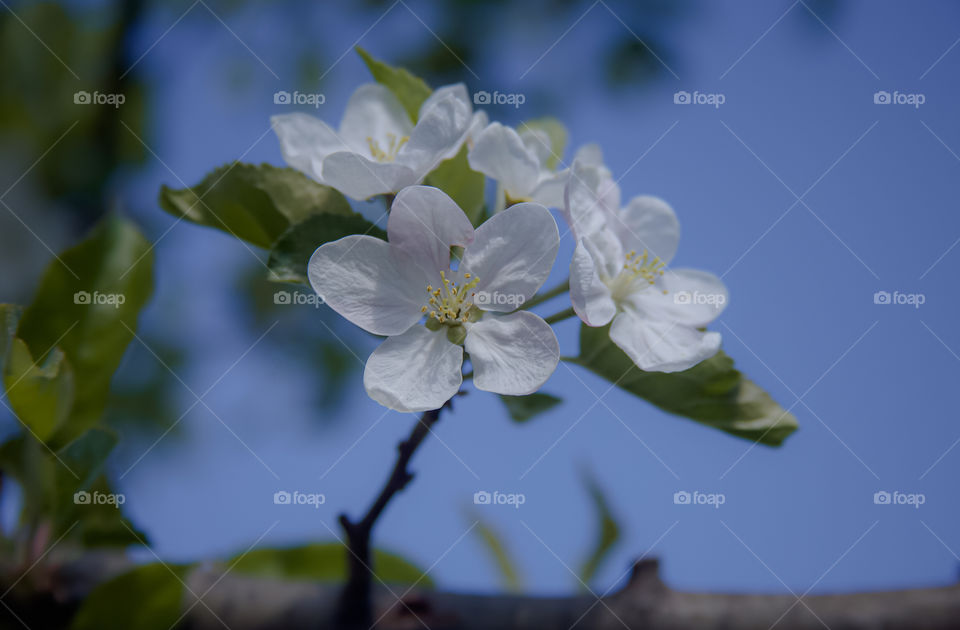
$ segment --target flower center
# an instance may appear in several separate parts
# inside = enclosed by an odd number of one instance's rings
[[[409,141],[409,136],[405,136],[398,138],[394,133],[387,133],[387,145],[385,150],[381,147],[378,141],[371,137],[367,137],[368,146],[372,157],[378,162],[393,162],[401,148]]]
[[[641,255],[637,255],[636,251],[631,250],[626,256],[622,269],[614,278],[608,280],[607,284],[613,295],[614,299],[621,299],[634,292],[655,284],[657,279],[663,275],[667,264],[658,257],[652,257],[646,249]]]
[[[474,307],[473,298],[475,294],[474,290],[480,279],[469,273],[464,273],[464,283],[460,285],[455,281],[448,279],[445,272],[440,271],[443,286],[435,288],[431,285],[427,286],[426,290],[429,295],[428,303],[421,308],[421,312],[428,315],[428,324],[432,320],[436,320],[438,324],[453,326],[468,322]]]

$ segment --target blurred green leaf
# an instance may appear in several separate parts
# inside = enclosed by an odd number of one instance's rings
[[[89,430],[61,450],[58,455],[64,467],[68,468],[73,474],[69,475],[72,479],[64,490],[64,494],[72,495],[74,491],[83,488],[89,488],[102,470],[107,458],[117,443],[117,436],[110,431],[98,428]],[[63,499],[71,498],[63,495]]]
[[[120,510],[115,505],[90,503],[82,504],[75,501],[75,493],[82,490],[92,493],[114,494],[101,473],[108,456],[116,444],[116,436],[111,432],[100,429],[91,429],[56,453],[29,435],[23,435],[0,445],[0,468],[22,486],[24,499],[20,521],[31,523],[44,521],[51,525],[53,535],[58,536],[70,530],[72,539],[78,539],[89,545],[115,544],[126,546],[139,543],[126,526]],[[108,537],[102,533],[107,529],[113,531]]]
[[[312,216],[298,224],[291,226],[277,241],[270,253],[268,265],[271,271],[271,280],[309,285],[307,274],[307,263],[314,252],[320,245],[353,234],[364,234],[386,240],[386,233],[359,214],[351,211],[347,214],[339,213],[327,213]]]
[[[502,586],[507,592],[516,593],[522,591],[522,584],[518,570],[508,552],[500,534],[490,525],[475,515],[470,516],[478,523],[474,528],[487,551],[493,558],[500,576]]]
[[[519,423],[523,423],[561,403],[562,399],[547,393],[536,392],[525,396],[518,396],[500,395],[500,398],[504,403],[512,420]]]
[[[463,210],[474,226],[479,226],[484,220],[484,196],[486,180],[483,174],[471,169],[467,160],[468,149],[465,144],[455,157],[441,162],[427,177],[425,183],[439,188],[448,194]]]
[[[395,68],[374,58],[362,48],[358,46],[356,50],[367,66],[375,80],[389,89],[398,99],[414,123],[418,120],[420,106],[430,95],[432,90],[423,80],[402,68]]]
[[[524,122],[520,126],[518,131],[522,131],[527,129],[544,132],[548,136],[550,143],[550,156],[547,160],[546,165],[551,169],[556,169],[558,162],[562,157],[568,141],[568,133],[565,126],[557,119],[552,117],[544,117]]]
[[[317,543],[297,547],[268,549],[256,549],[228,562],[234,572],[276,579],[305,580],[328,582],[342,582],[347,576],[347,550],[339,543]],[[378,578],[386,583],[409,584],[416,583],[432,587],[433,583],[423,570],[396,554],[377,549],[373,553],[373,568]]]
[[[580,356],[573,361],[624,389],[666,411],[692,419],[735,436],[770,446],[779,446],[798,426],[796,418],[780,406],[764,391],[734,368],[733,360],[722,352],[685,371],[672,373],[645,372],[634,366],[631,359],[609,340],[609,326],[592,328],[582,324],[580,334]]]
[[[141,566],[111,579],[96,587],[83,602],[71,625],[72,630],[170,630],[181,619],[185,577],[192,566],[186,565],[167,565],[158,563]]]
[[[67,419],[74,401],[74,376],[62,350],[56,348],[46,355],[41,364],[35,364],[27,345],[21,339],[13,338],[3,378],[8,399],[15,414],[35,438],[46,442]]]
[[[108,503],[76,505],[75,510],[68,515],[68,519],[75,519],[64,524],[68,526],[74,522],[79,522],[74,532],[85,547],[95,548],[100,547],[127,547],[150,544],[147,535],[134,526],[123,514],[123,509]],[[116,494],[106,477],[101,475],[88,488],[89,493]]]
[[[598,537],[590,554],[580,568],[579,575],[582,587],[587,588],[597,571],[620,537],[620,528],[612,513],[607,498],[595,479],[590,474],[583,474],[584,481],[590,495],[598,523]]]
[[[129,343],[133,339],[139,313],[151,295],[153,283],[151,246],[132,222],[115,216],[108,216],[94,228],[86,240],[64,252],[48,266],[32,303],[23,311],[17,333],[40,363],[57,346],[63,350],[72,369],[75,383],[75,396],[68,420],[50,440],[55,449],[66,444],[100,421],[107,400],[111,380]]]
[[[348,216],[353,213],[346,199],[336,190],[318,183],[292,168],[279,168],[267,164],[255,165],[236,162],[221,167],[208,174],[197,186],[176,190],[163,185],[159,198],[161,208],[173,215],[201,225],[213,227],[260,247],[269,249],[287,229],[315,214],[340,214]]]
[[[15,337],[16,331],[22,311],[22,307],[11,304],[0,304],[0,374],[4,374],[7,359]]]

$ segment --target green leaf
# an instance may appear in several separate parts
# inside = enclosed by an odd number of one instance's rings
[[[505,590],[512,593],[519,593],[522,589],[522,582],[517,568],[510,557],[499,533],[488,524],[475,515],[470,515],[477,523],[474,529],[479,536],[484,546],[493,558],[500,576],[502,585]]]
[[[82,490],[92,494],[114,494],[106,480],[100,473],[107,457],[116,443],[116,438],[111,432],[100,429],[92,429],[55,454],[31,436],[23,435],[0,445],[0,466],[6,474],[17,480],[24,489],[24,501],[20,521],[29,523],[44,522],[51,524],[53,536],[57,537],[69,531],[72,539],[77,539],[87,546],[127,546],[141,543],[145,538],[138,539],[131,531],[136,531],[123,517],[116,504],[90,502],[85,504],[76,502],[75,493]]]
[[[463,210],[474,226],[479,226],[484,220],[484,196],[486,180],[483,174],[471,169],[467,160],[468,149],[465,144],[455,157],[441,162],[426,178],[426,184],[439,188],[448,194]]]
[[[153,283],[151,246],[131,221],[109,215],[96,226],[86,240],[64,252],[48,266],[32,303],[22,313],[17,332],[38,362],[43,362],[47,354],[55,351],[54,346],[62,349],[73,372],[75,394],[68,420],[49,441],[56,448],[65,445],[97,423],[101,417],[107,400],[111,380],[129,343],[133,339],[139,313],[150,297]]]
[[[80,521],[75,531],[83,545],[90,548],[109,547],[124,547],[149,545],[148,537],[123,516],[123,509],[111,504],[103,503],[96,505],[80,505],[66,517],[74,519],[60,526],[68,526],[72,523]],[[115,494],[115,489],[111,487],[105,476],[100,476],[88,488],[89,493]]]
[[[547,134],[550,142],[550,156],[547,160],[546,165],[551,169],[555,169],[565,150],[568,139],[568,134],[564,125],[557,119],[550,117],[543,117],[522,123],[517,131],[522,131],[528,129],[536,131],[541,131]]]
[[[305,175],[291,168],[279,168],[267,164],[255,165],[236,162],[220,167],[209,174],[195,187],[177,190],[162,186],[159,198],[161,208],[177,217],[181,217],[198,224],[216,228],[259,247],[270,248],[288,228],[315,214],[328,213],[349,215],[352,211],[346,199],[337,191],[314,181]]]
[[[581,586],[590,584],[598,569],[620,537],[620,528],[611,511],[607,498],[593,476],[584,473],[583,478],[591,498],[598,522],[598,536],[595,544],[590,554],[582,565],[579,573]]]
[[[0,304],[0,374],[4,374],[7,358],[10,351],[22,311],[22,307],[11,304]]]
[[[420,106],[430,95],[432,90],[423,80],[402,68],[395,68],[374,58],[362,48],[358,46],[356,50],[367,66],[375,80],[386,87],[395,95],[409,115],[412,122],[416,123],[418,119]]]
[[[307,273],[307,263],[314,252],[320,245],[353,234],[364,234],[386,240],[386,233],[359,214],[352,211],[348,214],[322,214],[313,216],[300,223],[290,227],[278,240],[271,251],[268,263],[271,273],[271,280],[282,282],[289,282],[309,284]]]
[[[180,620],[184,589],[184,578],[191,567],[187,565],[166,565],[157,563],[139,567],[118,576],[96,587],[83,602],[71,625],[72,630],[127,630],[133,628],[140,630],[169,630]]]
[[[673,373],[645,372],[633,366],[632,360],[609,340],[609,326],[592,328],[582,324],[580,334],[580,356],[573,361],[620,387],[646,400],[668,412],[686,417],[741,438],[772,446],[779,446],[798,426],[796,418],[780,406],[763,390],[736,370],[732,359],[722,352],[685,371]]]
[[[256,549],[226,563],[234,572],[276,579],[303,580],[326,582],[343,582],[347,576],[347,550],[339,543],[318,543],[298,547],[267,549]],[[433,585],[432,580],[418,567],[396,554],[378,549],[373,552],[373,568],[378,578],[388,583]]]
[[[74,377],[62,351],[56,348],[44,357],[41,364],[35,364],[27,345],[21,339],[13,338],[4,375],[4,384],[11,407],[19,419],[36,439],[46,441],[66,422],[74,400]]]
[[[117,435],[108,430],[96,428],[89,430],[61,450],[58,455],[63,464],[73,472],[68,486],[64,491],[71,496],[76,489],[89,488],[100,473],[107,458],[117,443]]]
[[[522,423],[548,410],[561,403],[562,399],[547,393],[539,392],[523,396],[517,396],[501,395],[500,398],[504,403],[512,420]]]

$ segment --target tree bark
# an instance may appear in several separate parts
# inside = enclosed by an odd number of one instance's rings
[[[632,576],[623,588],[600,601],[588,594],[569,597],[533,597],[514,595],[473,595],[418,589],[402,597],[406,588],[375,586],[372,590],[376,628],[383,630],[495,630],[677,630],[693,628],[700,630],[808,630],[827,628],[831,630],[942,630],[960,628],[960,585],[923,589],[828,595],[810,595],[799,602],[791,595],[694,593],[672,590],[659,579],[657,561],[647,560],[635,565]],[[335,628],[341,590],[340,585],[269,580],[224,573],[225,567],[196,569],[186,580],[191,592],[204,595],[204,605],[193,605],[179,630],[222,630],[225,624],[232,630],[289,630]],[[65,622],[94,585],[106,577],[101,570],[89,568],[64,567],[49,581],[51,592],[26,594],[19,587],[2,599],[29,627],[50,630],[67,627]],[[0,607],[0,628],[23,628],[4,607]],[[184,601],[185,609],[196,602],[188,591]],[[115,563],[105,570],[109,575],[120,569]]]

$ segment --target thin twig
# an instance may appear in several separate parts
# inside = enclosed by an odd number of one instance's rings
[[[347,630],[359,629],[367,630],[372,622],[372,603],[371,599],[372,573],[370,539],[374,525],[393,497],[407,486],[413,478],[413,473],[408,470],[408,464],[417,449],[430,432],[432,427],[439,419],[442,408],[452,406],[450,401],[439,409],[424,412],[406,440],[398,444],[398,456],[392,471],[379,494],[361,521],[354,522],[345,514],[340,514],[339,521],[346,534],[349,553],[348,564],[348,581],[342,593],[337,617],[338,627]]]

